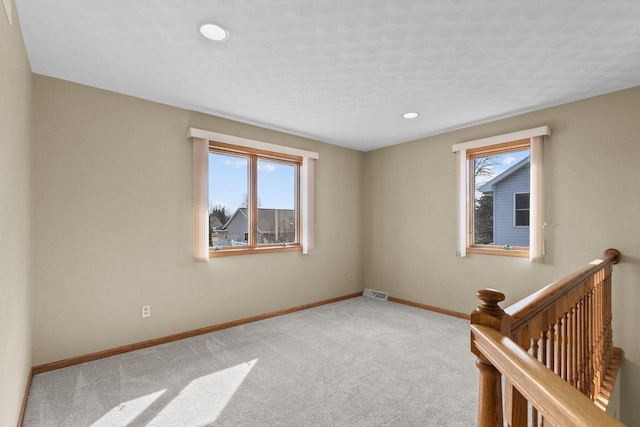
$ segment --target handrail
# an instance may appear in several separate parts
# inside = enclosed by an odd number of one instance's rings
[[[576,426],[594,426],[605,427],[624,426],[620,422],[594,405],[592,401],[559,377],[510,339],[492,327],[479,325],[471,325],[472,345],[525,397],[546,421],[550,421],[553,425],[567,427]],[[503,426],[501,420],[496,425]]]
[[[547,307],[556,302],[566,295],[577,285],[589,279],[595,273],[604,268],[610,264],[617,264],[621,258],[620,252],[611,248],[604,251],[602,258],[596,260],[563,278],[551,284],[528,296],[506,308],[505,311],[511,318],[511,330],[514,331],[540,313]]]
[[[606,408],[612,387],[622,359],[622,350],[613,347],[611,298],[613,265],[620,261],[621,255],[616,249],[607,249],[601,258],[531,295],[503,310],[498,304],[505,299],[505,295],[494,289],[478,290],[477,295],[483,302],[471,315],[472,331],[475,326],[490,327],[548,369],[547,373],[566,383],[602,409]],[[477,364],[480,373],[479,426],[502,426],[502,400],[501,371],[492,365],[491,359],[478,348],[472,332],[471,350],[478,358]],[[546,418],[536,409],[535,400],[528,406],[528,393],[522,391],[507,378],[504,410],[508,424],[512,426],[526,426],[529,419],[535,427]]]

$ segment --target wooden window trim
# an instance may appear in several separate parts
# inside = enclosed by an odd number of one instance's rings
[[[519,257],[528,258],[530,254],[529,248],[521,247],[514,247],[508,250],[500,246],[486,245],[474,245],[467,248],[467,253],[474,254],[495,255],[502,256]]]
[[[521,139],[519,140],[496,144],[467,150],[466,155],[468,166],[468,177],[467,188],[471,191],[468,191],[467,211],[467,219],[469,224],[468,231],[466,252],[470,254],[479,254],[528,258],[530,255],[530,248],[526,247],[517,247],[515,246],[510,249],[506,249],[501,245],[482,245],[474,243],[475,225],[475,214],[474,210],[475,202],[475,190],[474,159],[494,155],[505,154],[511,152],[530,149],[531,144],[530,139]]]
[[[233,145],[216,141],[209,141],[210,150],[219,149],[221,152],[241,154],[245,155],[250,154],[256,155],[262,157],[278,160],[282,160],[286,162],[294,162],[300,164],[302,163],[302,157],[298,156],[252,148]]]
[[[303,159],[299,156],[234,145],[211,140],[209,140],[209,152],[230,155],[240,155],[248,158],[248,178],[249,184],[248,193],[249,203],[248,246],[223,247],[216,249],[209,247],[209,258],[217,257],[269,253],[302,251],[302,233],[300,207],[300,171]],[[258,188],[257,177],[258,160],[276,161],[288,165],[295,165],[296,171],[296,178],[294,184],[296,225],[295,242],[284,244],[259,244],[257,233]]]
[[[286,246],[269,246],[249,247],[231,247],[227,249],[223,249],[215,250],[212,248],[209,249],[209,258],[232,256],[270,253],[289,252],[298,252],[302,251],[302,246],[299,244],[289,244]]]
[[[493,145],[484,147],[475,148],[467,150],[467,158],[476,157],[484,157],[489,155],[493,155],[502,154],[514,151],[522,150],[530,148],[530,139],[521,139],[523,140],[512,141]]]

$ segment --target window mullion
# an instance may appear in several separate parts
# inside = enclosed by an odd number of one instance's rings
[[[468,222],[467,235],[467,247],[470,247],[474,245],[474,232],[475,210],[475,187],[474,164],[473,157],[468,155],[467,159],[468,175],[468,180],[467,187],[468,191],[467,198],[467,218]]]
[[[257,164],[258,162],[257,155],[253,154],[250,157],[250,187],[249,192],[250,196],[249,209],[250,213],[249,217],[250,221],[250,231],[251,229],[249,246],[253,248],[258,247],[258,218],[257,173]]]
[[[301,210],[300,181],[300,164],[296,164],[295,169],[295,180],[294,184],[295,204],[295,212],[296,216],[295,218],[296,224],[295,235],[294,239],[296,244],[302,244],[301,232],[302,234],[301,214]]]

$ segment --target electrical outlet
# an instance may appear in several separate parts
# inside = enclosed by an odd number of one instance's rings
[[[349,276],[349,280],[352,281],[353,279],[353,273],[350,273]]]
[[[142,306],[141,314],[143,318],[148,317],[150,317],[151,313],[151,309],[150,305],[144,305],[146,306]]]

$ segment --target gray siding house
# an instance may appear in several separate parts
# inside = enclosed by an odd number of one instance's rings
[[[530,158],[526,157],[479,188],[482,193],[493,193],[493,244],[503,246],[507,245],[529,247],[529,218],[530,168]]]
[[[258,208],[258,234],[259,244],[290,243],[295,242],[296,234],[296,218],[295,211],[290,209],[272,209]],[[248,219],[247,208],[238,208],[218,233],[219,239],[213,244],[218,247],[227,246],[236,246],[248,244]]]

